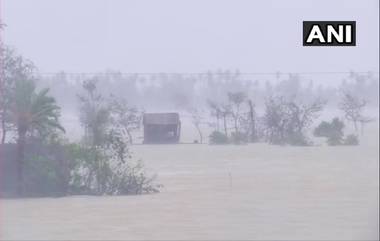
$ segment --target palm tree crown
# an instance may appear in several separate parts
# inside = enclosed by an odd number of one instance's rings
[[[49,89],[47,88],[41,90],[37,92],[35,84],[33,81],[20,80],[15,82],[14,98],[12,112],[15,124],[19,135],[25,135],[29,132],[34,131],[41,133],[54,129],[58,129],[64,132],[64,128],[59,124],[60,108],[53,97],[48,96]]]

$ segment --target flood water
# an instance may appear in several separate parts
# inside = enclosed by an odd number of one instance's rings
[[[368,240],[378,239],[379,195],[378,135],[370,137],[369,142],[356,147],[341,146],[337,147],[320,146],[308,147],[286,147],[263,144],[253,144],[238,146],[217,146],[197,144],[162,145],[138,145],[131,147],[135,157],[143,159],[150,172],[158,174],[158,182],[165,185],[161,193],[149,195],[112,197],[76,196],[57,198],[9,199],[1,200],[1,239],[54,240],[98,240],[115,239],[153,240],[182,239],[193,240],[240,239],[335,240],[339,239]]]

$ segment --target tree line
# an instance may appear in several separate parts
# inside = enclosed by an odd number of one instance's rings
[[[306,101],[310,98],[320,98],[327,101],[326,108],[333,107],[339,103],[341,98],[340,93],[342,89],[356,97],[366,97],[369,107],[375,107],[379,100],[377,91],[379,87],[378,74],[370,72],[366,73],[351,72],[347,74],[337,75],[321,75],[329,78],[311,75],[279,73],[275,75],[245,75],[239,71],[219,70],[196,74],[179,74],[162,73],[140,74],[128,74],[115,71],[109,71],[102,73],[85,74],[64,72],[51,75],[40,75],[39,84],[45,87],[49,87],[52,94],[64,110],[77,110],[77,102],[76,93],[81,90],[83,80],[95,77],[99,79],[98,86],[104,95],[112,94],[119,97],[128,96],[129,103],[140,108],[149,107],[153,109],[189,109],[195,106],[206,106],[209,99],[219,102],[225,101],[227,92],[236,92],[243,91],[254,101],[257,106],[263,106],[267,97],[275,94],[290,98],[295,95],[299,101]],[[332,82],[332,85],[322,83]]]
[[[210,136],[209,142],[212,144],[225,144],[232,143],[236,144],[251,143],[262,141],[270,144],[287,145],[299,145],[304,146],[313,144],[307,135],[315,122],[319,117],[326,105],[326,100],[319,98],[311,98],[307,101],[297,99],[296,96],[291,97],[287,97],[280,95],[273,95],[266,97],[264,107],[264,113],[260,116],[256,111],[256,106],[254,102],[248,98],[246,92],[227,92],[227,102],[208,101],[208,108],[212,117],[214,117],[214,121],[208,122],[202,122],[206,125],[211,125],[214,129]],[[331,123],[323,121],[315,128],[313,134],[317,137],[326,137],[329,145],[337,145],[341,144],[352,145],[358,144],[359,122],[362,133],[366,124],[374,120],[364,114],[364,110],[368,102],[364,99],[342,90],[340,102],[338,107],[342,114],[343,118],[334,117]],[[200,139],[202,143],[203,136],[198,120],[204,119],[201,114],[205,112],[199,111],[192,111],[193,122],[200,134]],[[343,139],[344,119],[352,124],[354,128],[354,133]]]

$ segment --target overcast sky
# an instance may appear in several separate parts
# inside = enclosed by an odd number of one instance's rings
[[[294,0],[289,1],[247,0],[69,0],[1,0],[3,22],[7,25],[3,34],[6,43],[17,48],[19,52],[34,61],[41,72],[67,71],[72,72],[95,72],[109,69],[127,72],[201,72],[210,69],[239,69],[243,72],[270,72],[279,71],[288,72],[311,71],[378,71],[379,61],[379,0],[326,1]],[[303,20],[357,20],[357,47],[302,47],[302,24]]]

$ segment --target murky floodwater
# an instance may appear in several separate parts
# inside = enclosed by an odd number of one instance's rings
[[[86,240],[103,239],[189,239],[285,239],[289,240],[300,239],[328,240],[345,239],[378,239],[379,196],[378,151],[378,140],[374,140],[357,147],[285,147],[256,144],[239,146],[179,145],[137,145],[132,148],[136,157],[141,157],[150,171],[158,173],[158,181],[165,186],[161,193],[152,195],[111,197],[100,197],[78,196],[70,197],[9,200],[1,200],[1,239],[41,239],[52,240],[81,239]]]

